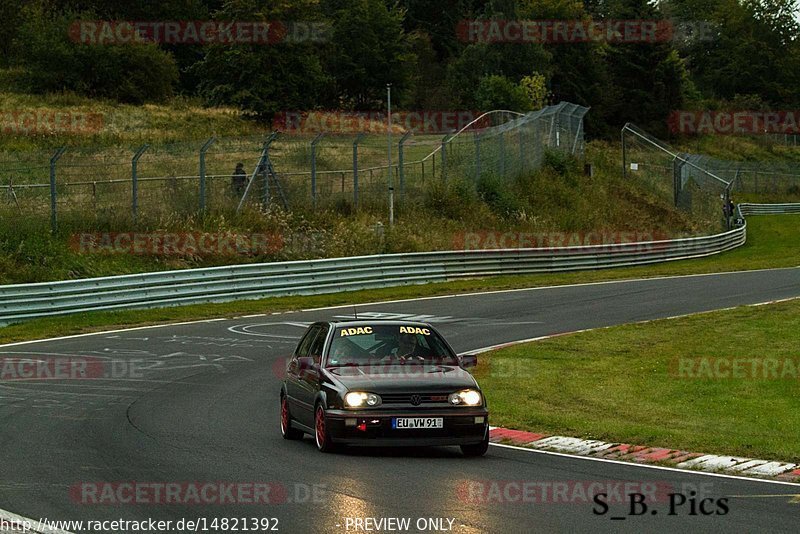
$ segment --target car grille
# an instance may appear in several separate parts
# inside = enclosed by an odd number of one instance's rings
[[[420,405],[425,405],[436,404],[440,405],[447,404],[448,397],[451,392],[415,393],[399,393],[381,394],[382,403],[385,405],[389,404]]]

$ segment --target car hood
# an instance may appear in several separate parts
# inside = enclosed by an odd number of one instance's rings
[[[477,383],[470,373],[457,366],[439,365],[381,365],[377,366],[358,366],[330,367],[325,370],[330,377],[341,383],[349,390],[367,390],[377,393],[400,392],[418,392],[454,390],[459,388],[476,387]]]

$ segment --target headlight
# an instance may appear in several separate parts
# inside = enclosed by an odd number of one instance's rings
[[[467,390],[463,390],[449,395],[448,402],[452,405],[479,406],[482,402],[482,397],[480,391],[469,389]]]
[[[381,404],[381,398],[377,395],[373,393],[359,392],[350,392],[345,395],[345,404],[349,407],[359,407],[366,406],[373,407]]]

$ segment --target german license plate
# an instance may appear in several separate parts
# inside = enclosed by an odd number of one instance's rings
[[[392,418],[392,427],[396,429],[434,429],[443,428],[443,418],[427,417],[422,417],[418,418]]]

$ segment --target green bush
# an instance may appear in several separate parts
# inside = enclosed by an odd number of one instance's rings
[[[480,109],[488,110],[497,109],[514,110],[512,111],[525,110],[529,110],[531,106],[530,98],[522,87],[506,77],[497,75],[492,75],[481,79],[475,93],[475,99]]]
[[[164,101],[173,95],[173,88],[178,82],[178,69],[172,55],[153,44],[119,45],[89,45],[70,41],[70,24],[82,17],[69,13],[55,15],[47,13],[33,5],[25,9],[23,24],[19,29],[15,42],[16,58],[20,72],[17,82],[23,90],[33,93],[45,93],[69,91],[80,94],[134,104]]]
[[[525,211],[527,206],[513,190],[509,182],[495,175],[482,175],[477,184],[477,191],[480,197],[490,208],[492,212],[501,217],[513,217]]]
[[[545,150],[543,157],[543,168],[547,168],[551,169],[561,176],[568,176],[578,171],[577,160],[573,157],[565,152],[552,150]]]
[[[479,201],[478,197],[472,184],[462,179],[453,179],[446,181],[432,181],[425,190],[424,203],[425,208],[441,216],[455,220],[464,220],[472,217],[472,209],[476,208]]]

